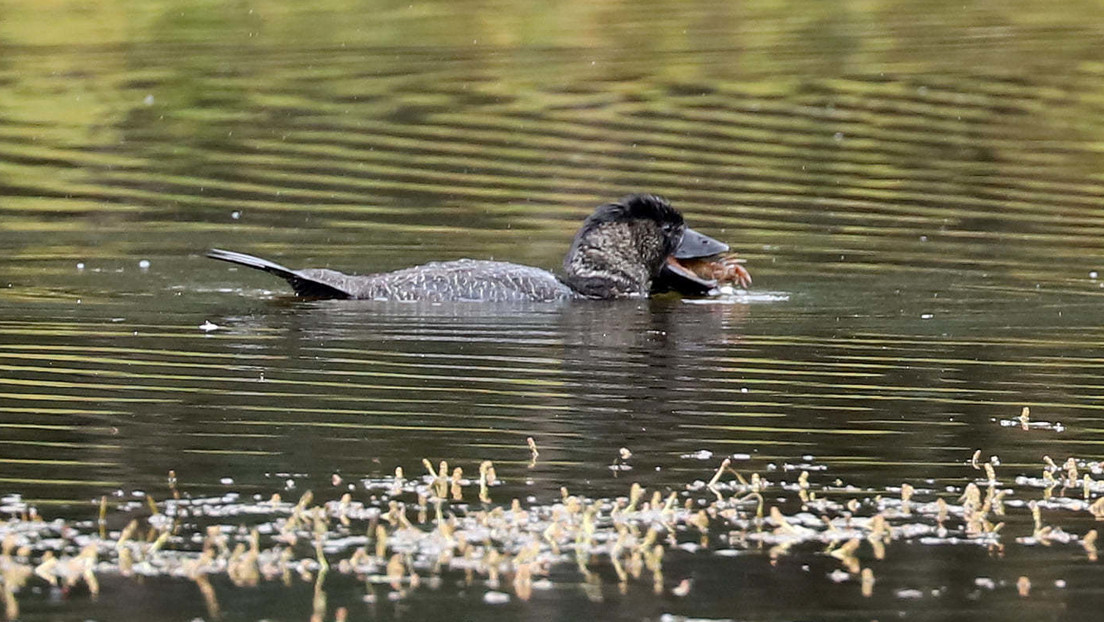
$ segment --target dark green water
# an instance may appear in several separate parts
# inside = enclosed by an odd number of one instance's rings
[[[493,459],[510,495],[538,505],[557,500],[560,486],[590,497],[623,495],[633,481],[663,492],[708,479],[722,457],[737,455],[740,471],[770,476],[786,464],[815,463],[815,478],[882,492],[907,482],[953,499],[976,474],[967,463],[975,450],[1000,458],[999,475],[1039,477],[1044,458],[1100,461],[1104,439],[1104,9],[1098,3],[794,2],[565,2],[527,8],[503,2],[306,3],[72,2],[0,4],[0,494],[18,494],[49,518],[89,518],[102,494],[119,503],[142,491],[164,500],[170,468],[190,495],[251,494],[325,489],[336,472],[353,481],[445,458],[471,472]],[[1002,555],[971,545],[900,543],[875,565],[876,593],[862,598],[855,581],[832,582],[833,560],[811,549],[772,565],[764,554],[676,557],[665,574],[695,580],[689,598],[607,588],[601,600],[563,576],[530,601],[488,606],[479,590],[417,590],[398,604],[365,605],[363,584],[333,580],[331,600],[361,618],[660,619],[662,615],[731,619],[1089,619],[1099,611],[1101,572],[1076,542],[1045,547],[1016,543],[1033,529],[1022,503],[1004,531]],[[268,256],[288,265],[376,272],[436,259],[493,258],[555,269],[581,219],[595,206],[631,191],[661,192],[682,210],[691,226],[734,245],[756,278],[751,298],[688,302],[677,298],[552,306],[410,305],[294,301],[281,281],[201,258],[215,246]],[[21,592],[24,619],[189,619],[210,615],[192,583],[162,578],[141,582],[107,576],[99,598]],[[311,586],[238,588],[215,583],[226,619],[308,619]],[[1087,512],[1053,510],[1046,520],[1080,536],[1095,525]],[[1009,426],[1025,405],[1047,427]],[[632,450],[631,471],[610,470],[622,446]],[[536,439],[542,458],[530,469],[526,437]],[[1015,595],[1019,576],[1033,579],[1030,598]],[[998,581],[994,590],[977,588],[979,576]],[[1042,493],[1016,489],[1023,503]]]

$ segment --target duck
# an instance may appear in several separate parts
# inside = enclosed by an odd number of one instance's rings
[[[705,295],[718,283],[697,266],[730,250],[728,245],[687,227],[681,213],[662,197],[652,194],[632,194],[598,207],[582,222],[563,261],[563,272],[560,276],[544,269],[502,261],[465,259],[430,263],[389,272],[365,275],[347,274],[327,268],[290,269],[272,261],[244,253],[214,248],[207,251],[206,257],[268,272],[287,281],[297,296],[312,299],[342,299],[423,302],[550,302],[575,299],[603,300],[647,297],[654,293],[672,291],[688,295]],[[739,282],[749,285],[750,276],[740,267]]]

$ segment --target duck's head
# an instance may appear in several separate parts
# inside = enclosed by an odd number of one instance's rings
[[[695,289],[709,284],[692,271],[680,265],[679,260],[712,256],[728,251],[727,245],[686,227],[682,215],[663,198],[647,194],[635,194],[600,207],[586,219],[576,235],[564,262],[565,282],[577,292],[591,298],[611,298],[648,295],[655,281],[663,274],[664,280],[671,289]]]

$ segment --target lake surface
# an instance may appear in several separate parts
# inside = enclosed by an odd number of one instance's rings
[[[31,578],[17,594],[21,620],[339,619],[442,619],[809,620],[1091,619],[1100,609],[1102,572],[1086,536],[1098,524],[1089,508],[1104,491],[1104,254],[1104,11],[1098,3],[772,2],[557,3],[530,7],[492,1],[398,3],[328,0],[303,4],[170,2],[0,3],[0,493],[22,564],[38,565],[46,548],[72,556],[100,531],[96,518],[105,497],[97,595]],[[560,488],[589,501],[627,497],[632,484],[703,507],[714,498],[704,487],[726,456],[765,505],[737,508],[756,530],[712,515],[710,545],[695,550],[684,530],[671,536],[661,575],[620,580],[605,553],[584,564],[551,556],[529,598],[481,573],[430,572],[404,591],[336,567],[352,548],[333,552],[331,574],[245,585],[214,571],[210,579],[119,570],[120,530],[135,517],[148,546],[159,536],[146,497],[171,516],[173,494],[223,518],[176,522],[163,549],[196,554],[208,524],[223,525],[234,542],[290,513],[252,505],[277,493],[292,504],[309,489],[320,504],[350,492],[354,501],[387,510],[388,487],[398,466],[414,481],[443,459],[477,481],[481,461],[492,460],[499,480],[486,511],[516,499],[535,516],[564,501]],[[278,278],[203,258],[207,247],[233,248],[290,265],[368,273],[461,256],[557,268],[578,224],[596,206],[634,190],[664,194],[692,227],[733,245],[756,280],[748,296],[535,305],[427,305],[295,300]],[[854,557],[876,580],[869,591],[831,528],[799,533],[791,547],[745,535],[787,529],[768,517],[773,506],[798,523],[806,512],[851,521],[885,512],[895,530],[882,555],[865,540]],[[958,507],[969,483],[1004,491],[1004,510],[977,533],[965,513],[936,535],[937,500]],[[75,530],[58,544],[22,532],[30,508]],[[833,509],[798,499],[800,472]],[[913,515],[898,502],[904,483],[915,488]]]

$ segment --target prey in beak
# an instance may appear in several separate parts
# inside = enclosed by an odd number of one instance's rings
[[[719,286],[732,283],[747,288],[751,283],[750,273],[741,265],[743,261],[731,256],[723,255],[729,251],[729,245],[687,228],[678,247],[667,258],[658,278],[653,285],[653,292],[675,291],[685,295],[704,295]]]

